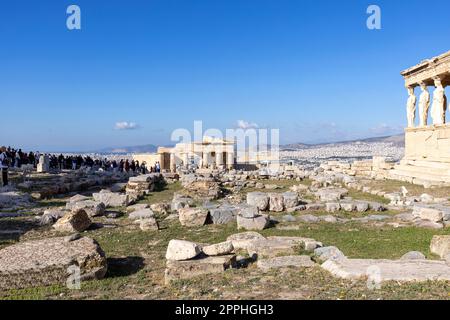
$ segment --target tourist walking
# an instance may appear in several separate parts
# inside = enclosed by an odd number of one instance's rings
[[[2,180],[2,186],[7,186],[8,184],[8,161],[6,151],[6,150],[4,147],[0,149],[0,168]]]

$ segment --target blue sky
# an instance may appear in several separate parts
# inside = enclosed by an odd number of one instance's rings
[[[149,144],[170,144],[170,133],[177,128],[193,129],[193,120],[203,120],[205,128],[234,128],[240,119],[263,127],[280,128],[281,143],[327,141],[401,133],[406,121],[405,106],[407,97],[400,71],[428,58],[449,51],[450,22],[448,15],[450,4],[447,0],[434,0],[432,7],[416,0],[374,1],[352,0],[339,1],[313,0],[151,0],[145,1],[61,0],[2,1],[0,8],[0,104],[1,109],[0,144],[50,151],[91,150],[104,147]],[[366,25],[366,9],[371,4],[380,5],[382,12],[382,30],[367,30]],[[81,7],[82,30],[70,31],[66,28],[66,9],[72,3]],[[114,127],[119,122],[132,122],[135,128],[120,131]]]

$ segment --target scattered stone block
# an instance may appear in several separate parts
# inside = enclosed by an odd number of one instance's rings
[[[250,231],[248,232],[244,232],[231,235],[227,238],[227,241],[231,241],[234,248],[237,249],[246,249],[250,244],[252,242],[256,240],[264,240],[267,238],[256,232]]]
[[[146,208],[148,209],[143,209],[131,212],[128,217],[130,218],[128,219],[134,220],[149,219],[154,217],[154,212],[150,209]]]
[[[76,211],[80,209],[83,209],[90,217],[103,216],[105,212],[106,208],[104,204],[104,203],[96,201],[90,200],[82,200],[84,201],[71,202],[73,203],[70,202],[66,204],[66,209],[73,211]]]
[[[310,257],[305,255],[299,256],[284,256],[267,259],[262,259],[257,261],[258,268],[264,271],[277,268],[294,267],[308,268],[316,266]]]
[[[178,240],[174,239],[169,241],[168,247],[166,252],[166,256],[165,256],[167,260],[176,260],[178,261],[191,259],[197,257],[201,253],[201,249],[196,243],[188,241],[182,240]]]
[[[333,246],[329,246],[327,247],[320,247],[314,250],[314,254],[316,258],[319,262],[323,262],[330,259],[335,260],[346,259],[346,257],[337,247]]]
[[[140,219],[140,229],[143,231],[157,231],[159,230],[159,226],[155,218],[146,218],[144,219]]]
[[[0,290],[6,290],[48,286],[56,284],[65,285],[70,273],[68,269],[72,266],[78,266],[80,270],[81,281],[103,278],[107,270],[107,261],[104,253],[95,240],[85,237],[66,242],[65,237],[58,237],[56,238],[49,238],[24,242],[9,246],[0,250]]]
[[[450,235],[436,235],[432,238],[430,246],[430,250],[432,253],[437,255],[443,258],[448,254],[450,253]]]
[[[336,212],[340,210],[341,209],[341,205],[337,202],[329,202],[327,203],[326,204],[326,211],[329,212]]]
[[[320,221],[320,219],[316,216],[309,214],[305,214],[307,215],[302,215],[298,217],[298,220],[307,223],[316,223]]]
[[[249,192],[251,193],[247,193],[247,204],[250,206],[257,207],[260,211],[265,211],[269,209],[269,197],[266,193],[260,192]]]
[[[425,255],[423,253],[416,251],[412,251],[403,255],[400,259],[401,260],[422,260],[426,259]]]
[[[226,255],[224,256],[212,256],[185,261],[177,261],[167,260],[165,274],[165,283],[169,284],[174,281],[178,280],[187,279],[203,275],[221,273],[230,268],[236,265],[236,255]]]
[[[108,190],[102,190],[98,193],[93,193],[93,197],[95,201],[103,202],[107,208],[114,207],[118,207],[127,206],[129,203],[129,195],[125,194],[114,193]]]
[[[233,241],[228,241],[220,243],[206,246],[205,245],[202,249],[202,250],[206,255],[211,256],[215,256],[226,255],[232,253],[234,249],[232,242]]]
[[[328,260],[321,265],[322,268],[328,271],[333,275],[339,278],[354,280],[362,280],[376,273],[376,279],[382,283],[388,281],[413,282],[440,281],[450,281],[450,266],[444,261],[422,260],[399,260],[355,259],[342,259],[340,260]]]
[[[236,211],[231,208],[223,207],[218,207],[220,208],[210,209],[209,213],[213,224],[227,224],[236,220]]]
[[[428,220],[432,222],[439,222],[443,220],[443,216],[442,211],[436,208],[426,206],[422,205],[415,205],[413,209],[413,215],[420,218],[424,220]]]
[[[189,227],[202,226],[206,223],[209,215],[209,211],[207,209],[201,208],[183,208],[178,210],[179,216],[179,220],[181,224],[181,225]]]
[[[92,222],[87,214],[83,209],[79,209],[79,210],[72,212],[67,213],[53,225],[53,228],[61,232],[80,232],[84,231],[89,228]]]
[[[134,211],[137,211],[149,208],[149,205],[147,204],[133,204],[135,205],[128,206],[126,209],[127,212],[130,213]]]
[[[284,211],[284,199],[283,194],[275,193],[270,193],[269,196],[269,210],[273,212],[280,212]]]
[[[262,215],[251,218],[246,218],[238,215],[237,218],[237,228],[239,229],[252,230],[261,230],[265,229],[269,226],[270,222],[270,218],[266,215]]]
[[[298,195],[296,192],[286,192],[282,194],[283,198],[284,206],[286,209],[290,208],[294,208],[298,206],[299,202]]]

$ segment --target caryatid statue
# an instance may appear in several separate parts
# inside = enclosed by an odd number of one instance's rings
[[[417,97],[414,95],[414,88],[412,87],[407,87],[409,97],[407,101],[407,113],[408,127],[414,127],[415,118],[416,104]]]
[[[434,83],[436,88],[433,93],[433,101],[431,113],[434,125],[441,125],[445,123],[445,113],[447,106],[447,100],[445,94],[445,90],[443,86],[440,78],[435,78]]]
[[[428,112],[430,104],[430,94],[428,90],[428,88],[425,83],[420,83],[420,85],[422,92],[419,99],[419,118],[420,126],[427,126],[428,116]]]

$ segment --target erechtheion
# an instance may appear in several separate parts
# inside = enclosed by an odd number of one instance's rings
[[[450,183],[450,126],[446,121],[447,100],[445,93],[445,87],[450,84],[450,51],[439,56],[424,61],[402,72],[408,93],[408,98],[406,106],[408,126],[405,130],[405,155],[400,164],[391,172],[390,177],[417,184],[441,185]],[[414,92],[417,87],[421,91],[418,100]]]

